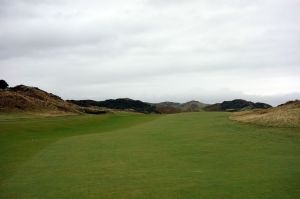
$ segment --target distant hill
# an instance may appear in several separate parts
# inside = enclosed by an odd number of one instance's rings
[[[185,112],[194,112],[203,111],[203,108],[207,106],[208,106],[208,105],[198,101],[191,101],[181,104],[181,109]]]
[[[221,103],[210,105],[205,104],[198,101],[191,101],[184,103],[168,102],[154,103],[153,104],[127,98],[111,99],[103,101],[85,100],[68,100],[66,101],[55,95],[42,90],[36,87],[31,87],[23,85],[20,85],[15,87],[9,88],[6,87],[0,90],[0,112],[31,112],[64,113],[73,113],[77,114],[81,113],[98,114],[122,110],[127,111],[132,111],[144,113],[166,113],[197,112],[205,110],[206,111],[239,111],[257,109],[257,108],[262,109],[270,108],[270,105],[263,103],[255,103],[239,99],[231,101],[225,101]]]
[[[163,113],[167,114],[178,113],[183,112],[180,109],[180,103],[170,102],[163,102],[159,103],[153,104],[155,106],[155,110],[159,113]]]
[[[269,126],[288,127],[300,127],[300,103],[299,99],[294,101],[290,101],[277,107],[264,110],[253,110],[234,113],[230,118],[234,120],[243,122],[247,123],[251,123],[261,125]]]
[[[103,101],[85,100],[69,100],[68,102],[78,105],[82,107],[104,107],[112,109],[125,110],[134,111],[144,113],[155,113],[156,111],[154,106],[148,103],[143,102],[138,100],[135,100],[127,98],[120,98],[118,99],[111,99]]]
[[[253,103],[253,102],[240,99],[235,99],[237,100],[228,101],[224,101],[224,102],[211,105],[204,107],[204,110],[207,111],[226,111],[233,112],[246,110],[259,109],[264,109],[271,108],[272,106],[268,104],[257,102],[258,103]]]
[[[44,91],[40,89],[35,87],[31,87],[23,85],[18,85],[18,86],[10,88],[0,90],[0,112],[30,112],[65,113],[72,113],[76,114],[81,113],[80,107],[65,101],[59,97],[53,94]]]
[[[153,104],[154,105],[157,112],[162,113],[172,113],[189,112],[197,112],[202,111],[204,110],[202,109],[208,105],[197,101],[191,101],[189,102],[184,103],[168,102],[164,102]]]
[[[69,100],[69,102],[73,103],[82,107],[104,107],[113,109],[124,110],[130,110],[145,113],[165,113],[169,114],[170,113],[191,112],[195,112],[202,111],[203,107],[207,106],[206,104],[196,101],[192,101],[184,103],[168,102],[155,103],[151,103],[143,102],[138,100],[134,100],[127,98],[122,98],[118,99],[111,99],[103,101],[85,100]]]

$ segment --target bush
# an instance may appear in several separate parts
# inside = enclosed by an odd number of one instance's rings
[[[8,86],[7,82],[3,80],[0,80],[0,89],[6,89]]]

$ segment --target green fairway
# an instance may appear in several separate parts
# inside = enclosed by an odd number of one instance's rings
[[[87,199],[134,198],[138,199],[149,198],[166,199],[164,198],[243,199],[295,199],[300,198],[300,128],[270,128],[241,124],[228,120],[228,113],[214,113],[203,112],[166,115],[150,115],[122,113],[110,114],[97,116],[95,115],[52,117],[43,118],[18,115],[0,115],[0,199],[43,199],[82,198]]]

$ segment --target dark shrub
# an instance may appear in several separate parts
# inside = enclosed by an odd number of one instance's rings
[[[0,89],[6,89],[8,86],[7,82],[4,80],[0,80]]]

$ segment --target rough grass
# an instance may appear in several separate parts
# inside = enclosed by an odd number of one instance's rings
[[[235,113],[230,116],[231,119],[234,120],[242,122],[256,124],[265,126],[286,127],[300,127],[300,101],[295,101],[283,105],[278,107],[262,110],[258,110],[244,111]]]
[[[80,108],[76,105],[70,103],[63,100],[57,96],[46,92],[34,87],[30,87],[21,85],[15,87],[4,90],[0,90],[0,112],[32,112],[39,113],[41,112],[51,114],[81,114]]]
[[[228,120],[228,113],[211,113],[201,112],[169,115],[165,116],[133,114],[113,114],[97,116],[77,116],[42,118],[6,117],[0,116],[0,198],[20,198],[24,199],[31,198],[106,198],[187,198],[226,199],[271,198],[290,199],[300,198],[300,137],[298,128],[267,128],[241,124]]]

